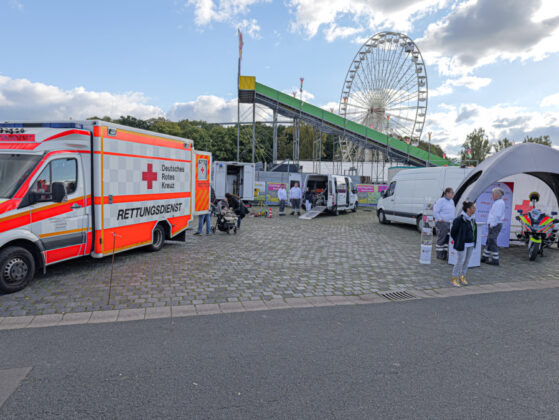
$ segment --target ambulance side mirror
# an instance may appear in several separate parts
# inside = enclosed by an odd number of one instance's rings
[[[52,185],[52,201],[60,203],[61,202],[63,202],[66,197],[66,190],[63,182],[54,182]]]

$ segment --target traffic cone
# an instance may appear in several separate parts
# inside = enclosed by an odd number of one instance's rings
[[[272,218],[272,210],[273,209],[269,208],[269,216],[267,217]]]

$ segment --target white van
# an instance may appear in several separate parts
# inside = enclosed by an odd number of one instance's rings
[[[313,206],[326,206],[326,209],[337,216],[340,211],[352,210],[354,212],[357,210],[358,202],[357,190],[350,177],[344,176],[309,174],[306,178],[303,194],[309,186],[314,193],[315,191],[315,198],[313,201]]]
[[[255,179],[255,163],[230,162],[220,161],[214,161],[213,166],[213,184],[215,195],[218,200],[224,199],[227,192],[238,196],[244,201],[254,201]]]
[[[456,189],[472,168],[448,167],[434,167],[429,168],[406,169],[396,174],[377,204],[377,213],[380,223],[386,224],[391,222],[396,222],[416,225],[420,229],[424,206],[427,201],[434,203],[441,197],[444,189],[448,187]]]

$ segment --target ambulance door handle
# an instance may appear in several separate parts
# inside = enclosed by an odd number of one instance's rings
[[[71,207],[72,210],[78,209],[82,207],[82,206],[77,203],[74,203]]]

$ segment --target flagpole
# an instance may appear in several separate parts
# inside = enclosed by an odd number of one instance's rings
[[[237,83],[236,89],[239,93],[240,85],[241,65],[243,44],[242,33],[238,27],[239,47],[238,72]],[[237,162],[240,162],[240,107],[239,94],[237,100],[237,114],[238,118],[237,127]]]
[[[237,162],[240,162],[240,105],[239,96],[237,99],[237,114],[238,118],[237,127]],[[241,61],[241,57],[239,54],[238,65],[238,69],[237,88],[237,92],[239,89],[240,83]]]

